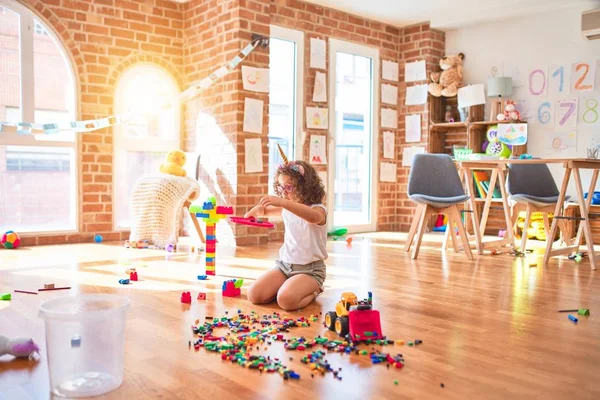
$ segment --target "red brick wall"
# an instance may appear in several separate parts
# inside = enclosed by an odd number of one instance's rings
[[[160,0],[134,1],[112,0],[20,0],[35,11],[43,21],[57,33],[72,60],[77,72],[80,118],[89,119],[112,115],[116,81],[125,68],[137,62],[146,61],[161,65],[173,75],[182,89],[205,76],[232,58],[250,41],[252,32],[268,35],[271,24],[305,31],[305,106],[313,105],[311,97],[316,71],[308,67],[310,37],[336,38],[378,48],[381,60],[397,61],[402,67],[405,60],[427,58],[428,69],[435,69],[445,41],[442,33],[429,29],[428,23],[402,29],[334,10],[294,0],[193,0],[184,4]],[[239,68],[198,97],[183,106],[182,130],[185,150],[203,153],[201,180],[206,192],[216,195],[219,203],[233,206],[237,215],[242,214],[257,202],[259,197],[267,193],[267,159],[268,95],[243,91]],[[129,233],[114,232],[112,226],[112,130],[107,129],[81,135],[81,234],[24,239],[26,244],[90,241],[95,233],[101,233],[106,240],[125,239]],[[399,182],[395,184],[378,183],[379,202],[377,227],[381,230],[406,229],[413,207],[405,197],[407,169],[400,167],[404,134],[404,112],[421,112],[426,117],[426,106],[408,110],[403,105],[406,84],[398,81],[399,95],[395,161],[398,165]],[[258,136],[242,132],[244,99],[247,95],[264,101],[264,132],[261,136],[265,166],[264,173],[247,174],[244,170],[244,139]],[[268,235],[262,230],[239,226],[228,227],[230,237],[235,237],[238,244],[265,243]],[[268,49],[256,49],[245,62],[245,66],[268,67]],[[378,141],[380,159],[383,147],[382,128]],[[424,117],[423,143],[426,143],[427,121]],[[304,157],[308,158],[308,144],[304,144]],[[323,133],[307,131],[307,139],[311,133]]]
[[[402,62],[400,69],[400,105],[399,119],[400,147],[397,148],[398,166],[398,182],[396,193],[397,199],[396,204],[397,208],[395,214],[398,222],[397,229],[401,231],[408,231],[414,215],[415,206],[407,196],[407,187],[410,168],[401,166],[402,146],[423,146],[427,149],[430,119],[427,105],[409,106],[404,106],[406,95],[406,87],[424,82],[404,83],[404,63],[420,60],[426,60],[427,76],[432,72],[439,71],[439,60],[443,55],[445,47],[445,33],[431,28],[428,22],[403,28],[401,51]],[[407,144],[405,138],[405,121],[404,116],[408,114],[421,114],[421,142]]]

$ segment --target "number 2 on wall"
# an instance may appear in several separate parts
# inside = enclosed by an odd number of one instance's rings
[[[590,72],[590,68],[589,64],[585,63],[578,63],[575,67],[575,71],[577,74],[580,70],[584,70],[580,77],[577,79],[574,85],[573,89],[577,91],[582,91],[589,90],[593,89],[591,84],[586,84],[584,85],[583,83],[586,79],[589,72]]]

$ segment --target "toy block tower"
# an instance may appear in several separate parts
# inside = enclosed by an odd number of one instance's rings
[[[206,275],[216,275],[216,223],[227,216],[233,214],[233,207],[216,206],[216,201],[215,197],[210,197],[202,206],[202,210],[196,213],[196,217],[203,219],[206,224]]]
[[[223,282],[222,287],[222,292],[223,296],[230,297],[235,297],[240,296],[241,292],[241,288],[243,284],[243,279],[231,279],[233,280],[228,280]]]

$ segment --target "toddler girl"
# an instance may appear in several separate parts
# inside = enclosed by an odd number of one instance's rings
[[[326,267],[324,261],[328,257],[326,249],[327,234],[326,229],[327,215],[325,207],[322,203],[325,193],[323,184],[315,169],[308,163],[301,161],[288,162],[282,152],[284,163],[277,169],[274,179],[274,187],[279,196],[263,196],[258,204],[247,213],[244,217],[265,217],[282,216],[285,228],[284,241],[279,253],[280,259],[275,262],[276,266],[258,278],[248,290],[248,299],[255,304],[269,303],[276,298],[280,307],[288,311],[303,308],[312,302],[323,290],[323,285],[326,275]]]

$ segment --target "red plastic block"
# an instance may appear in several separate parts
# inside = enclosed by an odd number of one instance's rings
[[[241,295],[241,289],[239,288],[235,288],[235,286],[233,282],[228,282],[225,288],[222,292],[223,296],[230,297],[236,297]]]
[[[135,271],[130,273],[130,280],[133,281],[138,281],[138,276],[137,271],[136,273]]]
[[[206,243],[205,253],[215,253],[216,251],[216,246],[217,245],[213,244]]]
[[[197,299],[198,300],[206,300],[206,293],[199,293]]]
[[[206,275],[215,276],[215,271],[206,271]]]
[[[349,312],[349,332],[352,338],[356,338],[357,333],[361,339],[377,339],[383,337],[380,320],[380,314],[378,310],[353,310]],[[367,337],[365,336],[364,332],[371,332],[378,335]]]
[[[221,206],[217,206],[216,209],[216,214],[227,215],[232,215],[233,213],[233,207]]]
[[[191,303],[191,294],[188,290],[188,292],[183,292],[181,296],[181,302],[184,303]]]

